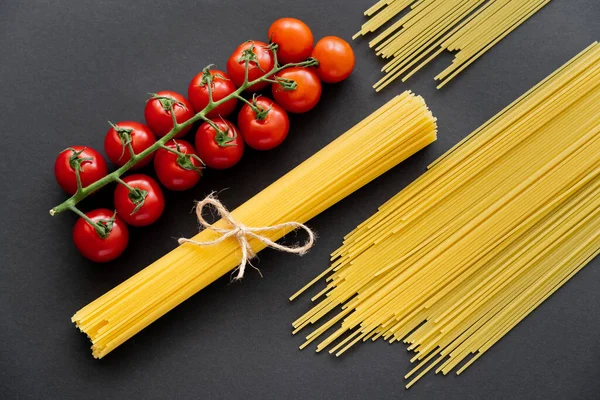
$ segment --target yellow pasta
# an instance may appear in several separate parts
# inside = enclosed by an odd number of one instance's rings
[[[407,388],[429,371],[446,374],[454,369],[459,375],[549,296],[600,252],[600,44],[594,43],[585,50],[497,115],[436,161],[426,173],[386,203],[371,217],[345,237],[343,245],[332,254],[332,266],[292,297],[296,297],[319,279],[328,275],[326,288],[312,299],[322,299],[308,312],[293,323],[294,333],[321,320],[341,306],[339,313],[307,336],[302,349],[336,325],[338,329],[322,338],[317,351],[327,348],[338,356],[357,342],[381,338],[390,342],[403,341],[415,354],[411,361],[418,365],[404,377],[410,379]]]
[[[409,12],[400,18],[369,42],[369,46],[376,49],[376,54],[391,60],[381,69],[387,74],[373,86],[379,92],[394,80],[402,76],[402,82],[406,80],[445,50],[458,51],[451,65],[434,78],[440,82],[438,88],[442,87],[526,20],[550,2],[550,0],[381,0],[365,12],[370,19],[353,38],[376,31],[406,9],[410,8]]]
[[[436,140],[436,122],[422,98],[406,91],[393,99],[313,156],[232,212],[232,218],[250,227],[274,226],[288,221],[305,222],[429,144]],[[72,319],[82,332],[86,333],[92,342],[93,356],[100,359],[173,308],[238,265],[242,256],[238,241],[232,237],[216,245],[204,247],[183,244],[109,292],[78,311]],[[204,230],[192,239],[202,243],[217,238],[215,231]],[[265,237],[275,241],[284,236],[290,229],[262,232]],[[251,238],[250,244],[254,252],[262,250],[266,244]],[[227,228],[227,221],[221,220],[214,224],[220,228]]]

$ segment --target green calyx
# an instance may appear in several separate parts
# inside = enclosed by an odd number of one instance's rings
[[[192,160],[192,156],[187,154],[183,154],[177,157],[177,164],[182,168],[186,170],[192,170],[200,174],[202,173],[202,169],[198,167],[194,164]]]
[[[116,212],[115,210],[111,218],[107,220],[102,219],[95,222],[88,221],[95,229],[97,233],[102,239],[106,239],[109,235],[113,228],[116,216]]]
[[[218,145],[220,147],[229,147],[238,145],[232,142],[237,138],[237,134],[234,130],[234,136],[229,136],[230,127],[229,127],[224,131],[217,126],[216,125],[212,127],[215,129],[215,136],[214,140]]]
[[[119,137],[125,145],[131,143],[132,139],[131,134],[134,130],[130,128],[124,128],[117,125],[109,121],[109,125],[116,131]]]
[[[214,78],[218,78],[222,80],[229,80],[229,79],[222,75],[218,73],[214,74],[211,72],[211,68],[215,66],[214,64],[210,64],[202,70],[202,76],[200,84],[200,86],[206,86],[212,84],[212,82],[216,79]]]
[[[239,60],[240,63],[245,63],[249,66],[252,62],[260,71],[264,72],[264,71],[260,65],[259,62],[258,58],[254,50],[255,50],[255,46],[254,42],[250,42],[253,43],[246,49],[242,51],[242,54]]]
[[[127,128],[123,128],[109,121],[109,124],[117,134],[121,142],[122,147],[122,151],[121,155],[119,159],[121,159],[123,156],[126,148],[131,147],[130,151],[132,151],[132,137],[133,129]]]
[[[129,191],[128,197],[136,207],[133,210],[130,215],[132,215],[139,211],[140,208],[144,205],[146,197],[147,197],[148,193],[148,191],[144,190],[138,188],[128,187]]]
[[[192,159],[192,158],[196,160],[202,164],[200,165],[204,165],[203,161],[197,156],[192,154],[192,155],[182,152],[178,143],[174,140],[172,141],[175,143],[176,149],[173,153],[177,154],[177,164],[185,170],[192,170],[200,174],[202,173],[202,169],[196,166]]]
[[[71,157],[70,155],[69,160],[69,164],[73,170],[78,171],[78,172],[83,170],[82,165],[82,163],[89,161],[91,161],[94,159],[91,157],[80,157],[80,156],[85,150],[85,148],[79,151],[74,150],[76,149],[70,148],[69,148],[67,149],[72,151]]]
[[[265,120],[268,114],[271,110],[272,106],[267,109],[264,108],[257,103],[257,96],[253,94],[252,102],[251,106],[255,114],[255,117],[257,121],[261,121]]]
[[[213,73],[212,75],[210,68],[214,65],[212,64],[206,66],[202,71],[201,86],[205,86],[209,85],[213,82],[214,78]]]
[[[178,105],[184,109],[187,110],[187,108],[184,103],[178,101],[170,96],[161,96],[154,93],[150,93],[150,97],[151,96],[149,100],[158,100],[160,103],[162,107],[165,112],[170,113],[173,109],[175,105]]]
[[[130,215],[135,214],[144,204],[146,198],[148,194],[148,191],[141,189],[133,187],[119,177],[115,180],[129,190],[128,197],[135,207],[134,208]]]
[[[275,80],[283,91],[289,91],[296,90],[297,88],[297,83],[293,80],[292,79],[277,77],[276,75]]]

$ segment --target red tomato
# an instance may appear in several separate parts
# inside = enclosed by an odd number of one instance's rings
[[[131,157],[130,152],[126,144],[130,141],[135,154],[138,154],[150,147],[156,142],[156,138],[154,134],[147,126],[137,122],[130,121],[127,121],[116,124],[110,128],[106,135],[104,144],[106,153],[109,159],[116,165],[120,167],[127,163]],[[152,161],[153,153],[138,162],[132,169],[137,169],[147,165]]]
[[[310,29],[303,21],[293,18],[282,18],[275,21],[269,29],[268,34],[269,40],[278,45],[277,55],[281,64],[292,63],[297,63],[305,60],[310,57],[314,44],[314,40],[313,35]]]
[[[355,63],[355,58],[354,53],[350,45],[341,38],[333,36],[327,36],[318,41],[312,53],[312,57],[316,58],[319,62],[317,69],[318,76],[323,82],[330,83],[337,83],[347,78],[353,71]]]
[[[274,148],[281,144],[287,136],[289,129],[289,119],[285,110],[275,102],[265,97],[259,97],[253,100],[254,109],[247,104],[242,107],[238,116],[238,126],[246,143],[251,147],[257,150],[269,150]]]
[[[168,189],[176,191],[181,191],[189,189],[196,185],[200,179],[202,174],[202,163],[198,160],[196,151],[189,142],[182,140],[171,140],[164,145],[188,156],[178,155],[163,148],[157,151],[154,161],[154,165],[157,177],[161,184]]]
[[[129,237],[128,228],[124,221],[112,211],[107,209],[97,209],[85,214],[89,219],[98,225],[98,229],[83,218],[79,218],[74,227],[73,232],[73,240],[76,247],[83,256],[95,262],[106,262],[114,260],[121,255],[127,246]]]
[[[273,84],[272,91],[275,101],[287,111],[295,113],[303,113],[308,111],[315,107],[320,98],[322,90],[322,85],[316,73],[313,69],[298,67],[293,67],[280,71],[275,78],[287,84],[293,83],[294,88],[286,88],[280,84]]]
[[[239,87],[244,83],[246,58],[250,57],[248,78],[250,82],[263,76],[274,68],[274,59],[271,51],[266,43],[259,41],[250,41],[242,44],[238,47],[228,59],[227,68],[229,75],[236,86]],[[250,87],[247,90],[252,92],[259,91],[267,87],[270,83],[266,82],[261,82]]]
[[[92,148],[81,146],[72,146],[59,154],[55,162],[54,169],[55,177],[58,183],[64,191],[71,195],[75,194],[77,190],[77,182],[75,169],[79,169],[82,187],[85,187],[91,184],[107,175],[107,166],[105,161],[101,154]]]
[[[196,133],[195,142],[196,149],[200,157],[207,166],[217,169],[224,169],[232,167],[240,161],[244,151],[244,142],[236,127],[230,122],[222,119],[212,121],[214,125],[221,131],[217,132],[214,127],[207,122],[203,123],[198,129]]]
[[[122,179],[133,191],[122,184],[118,184],[114,194],[114,202],[117,213],[130,225],[138,227],[146,226],[153,223],[162,215],[165,205],[164,197],[159,185],[156,181],[147,175],[139,174],[133,174]]]
[[[212,81],[211,85],[213,97],[213,101],[218,101],[231,94],[237,89],[235,85],[226,73],[220,70],[205,68],[203,71],[195,76],[190,83],[188,89],[188,97],[195,111],[198,112],[202,111],[209,103],[208,84]],[[205,115],[209,118],[224,117],[228,116],[235,110],[237,103],[237,99],[233,98],[220,105]]]
[[[188,120],[194,116],[194,112],[191,104],[185,97],[178,93],[171,91],[161,91],[154,94],[146,103],[144,112],[147,125],[157,136],[162,137],[169,133],[173,127],[172,118],[169,106],[171,103],[178,123],[182,123]],[[177,138],[182,137],[191,130],[191,124],[180,131],[175,137]]]

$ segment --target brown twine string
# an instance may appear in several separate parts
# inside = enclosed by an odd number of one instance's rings
[[[209,229],[222,235],[216,240],[200,242],[185,238],[178,238],[179,244],[188,243],[200,246],[208,246],[220,243],[231,237],[235,237],[239,243],[242,253],[240,264],[233,272],[237,271],[237,275],[232,279],[237,280],[243,278],[247,264],[252,265],[249,261],[257,255],[249,244],[248,237],[254,238],[260,241],[269,247],[281,251],[294,254],[303,255],[313,246],[316,239],[313,231],[304,224],[297,222],[287,222],[273,226],[261,227],[248,227],[234,220],[227,208],[211,193],[203,200],[197,203],[195,210],[198,221],[203,229]],[[262,232],[268,232],[285,228],[302,229],[307,232],[308,238],[304,245],[300,246],[287,246],[281,245],[260,234]],[[220,228],[216,227],[205,220],[202,214],[204,207],[209,205],[213,206],[221,217],[227,221],[231,226],[230,228]]]

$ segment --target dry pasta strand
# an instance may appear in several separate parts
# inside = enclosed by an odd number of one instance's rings
[[[402,341],[416,354],[411,361],[419,364],[404,377],[411,378],[408,388],[429,371],[446,374],[455,370],[459,375],[546,299],[580,270],[600,252],[600,46],[597,41],[491,119],[431,165],[427,172],[379,208],[377,212],[344,238],[344,244],[332,254],[332,267],[325,272],[328,284],[316,305],[294,323],[294,333],[325,318],[332,311],[341,308],[341,312],[310,334],[301,348],[320,338],[317,351],[330,347],[338,355],[362,339]],[[308,289],[308,284],[292,297]]]
[[[390,61],[382,68],[386,75],[373,86],[379,92],[396,79],[401,78],[404,82],[445,50],[457,52],[451,65],[434,78],[442,82],[436,87],[441,88],[486,52],[534,14],[548,4],[551,0],[380,0],[365,12],[369,19],[353,37],[353,39],[377,31],[401,13],[408,11],[369,42],[369,46],[375,48],[376,54]]]

